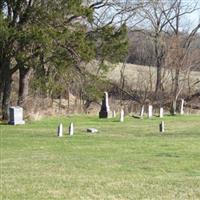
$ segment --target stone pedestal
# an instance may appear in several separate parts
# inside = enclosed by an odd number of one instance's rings
[[[16,125],[18,124],[22,125],[26,123],[25,122],[23,119],[23,108],[18,106],[14,107],[15,106],[9,108],[9,121],[8,123],[12,125]]]
[[[112,118],[112,112],[110,110],[108,100],[108,93],[106,92],[104,92],[104,97],[103,97],[101,109],[99,113],[99,118]]]

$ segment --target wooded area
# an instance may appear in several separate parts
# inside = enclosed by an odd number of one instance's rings
[[[0,0],[0,91],[1,113],[3,121],[8,119],[8,109],[11,103],[24,107],[29,96],[33,102],[36,98],[47,99],[69,99],[70,94],[77,97],[85,113],[92,102],[98,102],[105,90],[111,92],[117,99],[121,99],[120,106],[125,96],[141,105],[150,102],[157,106],[164,105],[168,107],[171,114],[176,114],[178,101],[183,97],[188,100],[194,97],[199,99],[200,87],[200,78],[191,81],[191,71],[200,71],[200,22],[194,25],[187,23],[191,13],[200,12],[197,2],[192,1],[174,0],[165,1],[161,0],[156,1],[124,0],[54,0],[49,1],[37,0]],[[152,82],[150,71],[144,76],[137,76],[138,84],[137,90],[132,88],[131,83],[127,83],[124,73],[127,63],[131,63],[156,68],[156,79]],[[107,73],[118,63],[122,63],[120,80],[116,82],[107,79]],[[95,61],[94,69],[88,69],[88,65]],[[149,81],[144,77],[149,76]]]

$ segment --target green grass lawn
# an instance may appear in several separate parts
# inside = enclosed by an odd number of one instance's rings
[[[159,132],[158,125],[161,120],[158,118],[140,120],[129,117],[126,118],[124,123],[120,123],[115,119],[103,120],[96,117],[82,116],[73,116],[75,117],[51,118],[35,122],[29,122],[25,125],[19,126],[0,125],[1,141],[1,184],[0,199],[5,200],[42,200],[44,199],[49,200],[53,199],[64,200],[105,200],[148,199],[169,199],[182,200],[191,199],[196,200],[200,199],[200,116],[193,116],[165,117],[166,131],[162,136]],[[59,122],[63,122],[65,134],[63,138],[56,137],[56,129]],[[72,138],[67,135],[67,127],[71,121],[74,122],[75,130],[75,134]],[[90,134],[86,133],[86,128],[93,127],[99,129],[99,133],[95,134]]]

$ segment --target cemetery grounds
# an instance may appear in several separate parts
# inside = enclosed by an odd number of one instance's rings
[[[196,200],[200,199],[200,116],[178,116],[174,117],[170,116],[164,117],[166,132],[160,135],[158,126],[161,120],[157,117],[150,119],[137,119],[130,117],[126,117],[124,122],[120,123],[118,118],[112,119],[98,119],[98,117],[86,116],[74,116],[72,117],[48,118],[38,121],[32,122],[28,122],[24,125],[13,126],[0,124],[1,143],[1,184],[0,199],[5,200],[49,200],[53,199],[64,200],[97,200],[158,199],[181,200],[192,199]],[[65,137],[60,138],[56,137],[56,129],[59,123],[63,123]],[[73,137],[67,135],[69,122],[73,122],[75,130]],[[86,129],[92,127],[96,128],[100,131],[96,134],[86,133]]]

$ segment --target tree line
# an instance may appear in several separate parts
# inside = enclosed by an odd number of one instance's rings
[[[183,0],[156,1],[148,0],[144,1],[118,0],[52,0],[48,1],[40,0],[0,0],[0,98],[2,115],[2,119],[8,119],[8,109],[10,105],[11,95],[13,84],[13,76],[17,75],[19,80],[18,87],[18,99],[17,104],[21,106],[25,103],[30,88],[29,81],[31,77],[31,88],[36,94],[39,89],[40,95],[53,98],[61,97],[66,91],[75,90],[78,94],[81,90],[81,95],[85,102],[86,107],[101,94],[97,92],[103,90],[108,85],[103,78],[110,66],[107,62],[113,63],[124,62],[131,58],[131,49],[135,49],[139,48],[138,46],[145,45],[140,54],[133,57],[131,62],[136,62],[140,59],[144,64],[156,67],[157,74],[154,95],[154,101],[159,100],[164,93],[163,81],[164,82],[162,73],[165,68],[172,69],[173,73],[173,82],[171,86],[172,113],[176,113],[176,104],[182,89],[182,84],[180,75],[183,70],[187,76],[192,69],[199,65],[199,46],[194,47],[200,27],[200,23],[192,28],[183,28],[184,18],[188,15],[198,10],[197,4],[183,1]],[[98,67],[96,75],[87,70],[86,65],[93,60],[97,61]],[[131,41],[130,33],[135,41],[137,37],[143,38],[138,45]],[[121,89],[126,90],[126,88],[119,86]]]
[[[93,59],[99,60],[101,65],[104,65],[104,60],[119,61],[126,52],[127,41],[126,40],[126,26],[122,24],[119,28],[108,22],[99,24],[98,19],[96,19],[95,11],[105,5],[105,1],[98,1],[94,2],[77,0],[59,0],[54,1],[32,0],[4,0],[0,2],[0,54],[0,99],[3,119],[8,119],[8,110],[10,103],[12,84],[12,77],[17,71],[19,75],[18,105],[23,105],[28,92],[29,75],[33,73],[38,86],[42,86],[44,90],[44,95],[50,95],[61,92],[63,88],[75,81],[82,82],[91,75],[84,70],[83,64],[88,62]],[[64,80],[65,85],[62,86],[62,80]],[[114,55],[112,49],[116,49]]]

